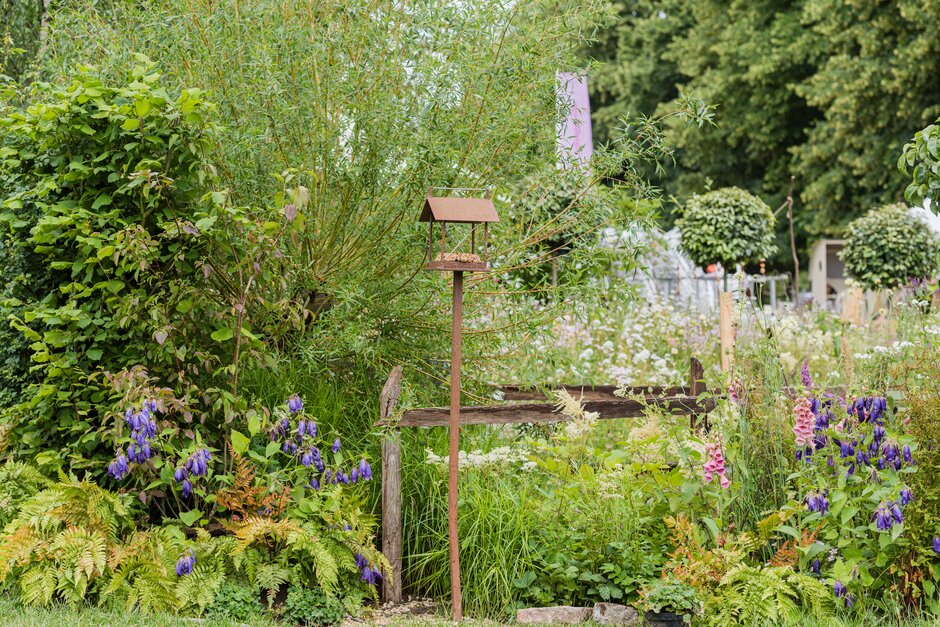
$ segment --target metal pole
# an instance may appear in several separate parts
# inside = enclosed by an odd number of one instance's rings
[[[452,614],[454,622],[460,622],[462,618],[462,603],[459,560],[458,527],[458,473],[459,451],[459,419],[461,390],[460,383],[462,327],[462,309],[463,271],[455,271],[453,284],[451,378],[450,401],[448,492],[448,524],[451,584],[452,588]]]

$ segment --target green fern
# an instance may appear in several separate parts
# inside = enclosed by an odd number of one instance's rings
[[[15,461],[10,461],[0,466],[0,529],[5,528],[16,516],[22,503],[50,485],[50,481],[34,467],[26,463]]]
[[[91,586],[108,574],[107,558],[121,531],[132,525],[123,499],[91,483],[70,480],[49,487],[23,502],[16,517],[7,527],[7,531],[0,541],[0,582],[12,573],[17,577],[22,599],[26,604],[47,605],[57,597],[70,604],[78,604],[84,600]]]
[[[181,533],[167,528],[158,528],[153,530],[136,532],[122,545],[113,549],[109,564],[112,570],[110,582],[101,598],[101,602],[121,606],[128,612],[138,608],[146,612],[172,611],[178,609],[181,603],[175,592],[176,582],[173,563],[185,549],[185,543]]]
[[[774,624],[779,625],[794,624],[799,621],[802,609],[820,617],[832,611],[832,600],[827,587],[820,582],[804,574],[796,573],[789,567],[773,567],[757,568],[741,564],[728,572],[721,580],[713,596],[707,599],[705,609],[709,624],[718,626]]]

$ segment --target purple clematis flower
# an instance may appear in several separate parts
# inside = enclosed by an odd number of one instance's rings
[[[303,406],[302,401],[299,396],[295,394],[288,399],[288,408],[291,413],[297,413],[303,410]]]
[[[843,597],[846,593],[846,589],[844,585],[840,580],[836,580],[833,587],[833,590],[836,597],[839,598]]]
[[[900,503],[902,506],[906,506],[908,504],[913,500],[913,496],[912,492],[909,488],[905,487],[901,490],[899,497]]]
[[[176,572],[177,576],[184,576],[191,573],[196,563],[196,558],[194,553],[191,548],[188,555],[184,554],[178,561],[176,565]]]
[[[367,461],[364,458],[360,460],[359,467],[359,475],[361,479],[366,481],[371,480],[373,476],[371,467]]]

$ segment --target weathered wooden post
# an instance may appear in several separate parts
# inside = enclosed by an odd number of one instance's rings
[[[449,437],[448,502],[448,527],[452,597],[452,617],[455,622],[462,621],[462,604],[459,559],[458,524],[458,479],[459,465],[460,385],[462,330],[463,278],[464,272],[482,272],[488,270],[488,224],[498,222],[498,218],[488,190],[484,198],[433,197],[430,189],[419,221],[429,223],[428,253],[428,269],[453,273],[451,375]],[[454,249],[448,250],[446,231],[448,224],[470,225],[468,236],[458,240],[457,246],[469,239],[470,243],[470,252],[461,252]],[[441,223],[440,252],[434,255],[434,223]],[[476,231],[478,223],[483,225],[483,237],[482,256],[477,253],[477,240]]]
[[[400,429],[395,428],[388,431],[382,445],[382,551],[391,565],[393,571],[383,578],[383,597],[386,603],[400,603],[402,596],[402,532],[401,463]],[[380,421],[387,421],[392,418],[399,399],[402,381],[402,365],[393,368],[380,396]]]
[[[730,377],[734,364],[734,355],[735,335],[733,323],[733,301],[731,292],[720,292],[719,297],[719,315],[720,331],[721,353],[721,365],[722,371],[728,375],[730,383]]]
[[[706,388],[704,378],[704,370],[700,361],[694,357],[690,357],[690,390],[689,395],[693,400],[697,401],[699,396],[705,392]],[[694,412],[690,416],[690,427],[694,430],[700,425],[700,417]],[[703,417],[701,423],[707,431],[707,419]]]
[[[841,322],[860,325],[862,321],[862,303],[864,296],[863,291],[857,287],[853,287],[846,292],[844,297],[841,318]]]

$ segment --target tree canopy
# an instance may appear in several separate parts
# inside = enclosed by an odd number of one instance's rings
[[[904,0],[895,3],[837,2],[830,0],[783,2],[684,2],[639,0],[619,2],[620,20],[602,35],[589,54],[608,63],[592,80],[597,135],[603,140],[619,115],[668,111],[679,92],[691,92],[716,105],[716,126],[693,132],[676,127],[671,138],[677,145],[677,164],[660,181],[666,192],[684,198],[711,186],[739,186],[758,194],[775,206],[785,198],[790,174],[795,175],[797,240],[804,245],[817,236],[839,233],[850,220],[883,203],[900,200],[907,181],[894,166],[904,143],[940,115],[940,86],[933,78],[940,67],[940,43],[932,29],[940,14],[940,1]],[[778,236],[783,244],[785,222],[779,226]]]

